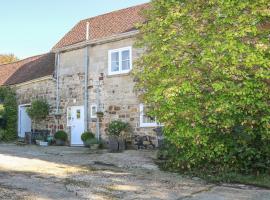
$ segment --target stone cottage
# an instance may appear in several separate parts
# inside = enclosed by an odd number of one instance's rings
[[[54,76],[55,64],[55,54],[53,53],[46,54],[35,56],[28,58],[12,63],[8,64],[0,65],[0,86],[9,86],[15,89],[17,95],[18,109],[18,137],[25,137],[25,132],[30,132],[32,127],[31,126],[31,120],[27,114],[26,110],[30,105],[32,100],[37,99],[44,99],[50,103],[51,107],[51,111],[53,114],[55,107],[55,80]],[[46,121],[39,123],[37,128],[42,129],[47,129],[51,126],[50,128],[55,130],[59,127],[56,127],[56,123],[52,114],[51,114]]]
[[[28,105],[32,99],[39,98],[46,98],[52,107],[50,118],[40,126],[49,129],[62,129],[70,134],[70,144],[73,146],[79,146],[83,144],[80,138],[81,134],[86,130],[90,130],[103,139],[107,139],[106,129],[111,121],[118,119],[130,123],[133,128],[133,138],[138,137],[151,138],[151,142],[156,143],[154,128],[158,126],[155,119],[149,117],[145,114],[146,106],[140,102],[134,90],[135,83],[131,74],[134,62],[142,53],[141,49],[134,48],[135,38],[139,31],[135,29],[135,24],[144,22],[141,12],[149,6],[149,4],[144,4],[128,8],[87,19],[81,21],[74,27],[52,48],[52,52],[46,55],[50,61],[32,66],[32,70],[31,74],[32,80],[16,81],[24,69],[24,72],[31,71],[31,66],[25,67],[21,67],[4,83],[7,85],[15,85],[16,90],[20,106]],[[41,69],[47,72],[41,77],[35,78],[33,74],[40,74]],[[98,117],[96,113],[102,113],[103,117]]]

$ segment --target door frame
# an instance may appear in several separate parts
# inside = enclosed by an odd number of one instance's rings
[[[77,106],[70,106],[71,110],[71,115],[73,115],[73,108],[76,112],[76,108],[77,109],[79,108],[83,110],[83,113],[81,113],[81,116],[83,120],[82,121],[82,129],[85,130],[85,119],[84,121],[85,117],[85,109],[83,105],[79,105]],[[82,144],[73,144],[72,137],[72,131],[73,125],[71,122],[70,127],[70,146],[76,146],[74,147],[79,146],[77,147],[82,146],[84,146],[83,141]],[[76,116],[76,113],[75,114]]]
[[[29,103],[27,104],[22,104],[18,105],[18,127],[17,136],[20,137],[21,137],[20,133],[21,133],[20,129],[21,131],[21,122],[20,109],[23,107],[29,107],[32,105]],[[32,129],[32,125],[31,123],[31,127]]]

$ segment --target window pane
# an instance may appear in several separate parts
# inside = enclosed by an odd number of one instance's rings
[[[111,55],[111,61],[114,62],[119,62],[119,52],[113,52]]]
[[[112,72],[119,71],[119,62],[112,62],[111,64],[111,68]]]
[[[144,106],[143,113],[143,123],[156,123],[155,117],[150,117],[152,116],[147,115],[148,109],[148,107],[146,106]]]
[[[156,123],[155,119],[152,117],[145,115],[143,117],[143,123]]]
[[[81,111],[79,110],[76,111],[77,115],[77,119],[80,119],[81,115]]]
[[[124,50],[126,51],[122,51],[122,61],[126,60],[130,60],[129,50]]]
[[[128,60],[124,61],[122,61],[122,70],[129,70],[130,68],[130,61]]]

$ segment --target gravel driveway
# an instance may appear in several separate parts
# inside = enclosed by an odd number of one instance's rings
[[[86,148],[58,147],[45,147],[29,146],[21,147],[13,145],[0,144],[0,199],[3,200],[31,200],[54,200],[58,199],[69,200],[80,199],[103,200],[125,199],[126,200],[141,200],[145,199],[150,200],[270,200],[270,190],[263,189],[239,185],[213,185],[205,183],[203,181],[184,178],[177,174],[164,172],[160,171],[153,161],[155,155],[155,151],[126,151],[123,153],[109,153],[105,150],[94,152]]]

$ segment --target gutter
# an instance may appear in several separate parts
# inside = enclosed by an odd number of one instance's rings
[[[108,37],[100,39],[90,40],[88,40],[64,47],[52,49],[52,52],[56,53],[58,52],[71,51],[76,49],[83,48],[90,45],[97,45],[106,43],[114,41],[116,41],[128,38],[133,37],[138,34],[139,34],[139,31],[137,30],[133,31],[132,31],[124,33],[118,34]]]
[[[14,87],[23,86],[39,82],[47,80],[53,80],[53,79],[52,75],[47,75],[49,76],[46,76],[39,78],[24,82],[16,84],[10,85],[8,86]]]

